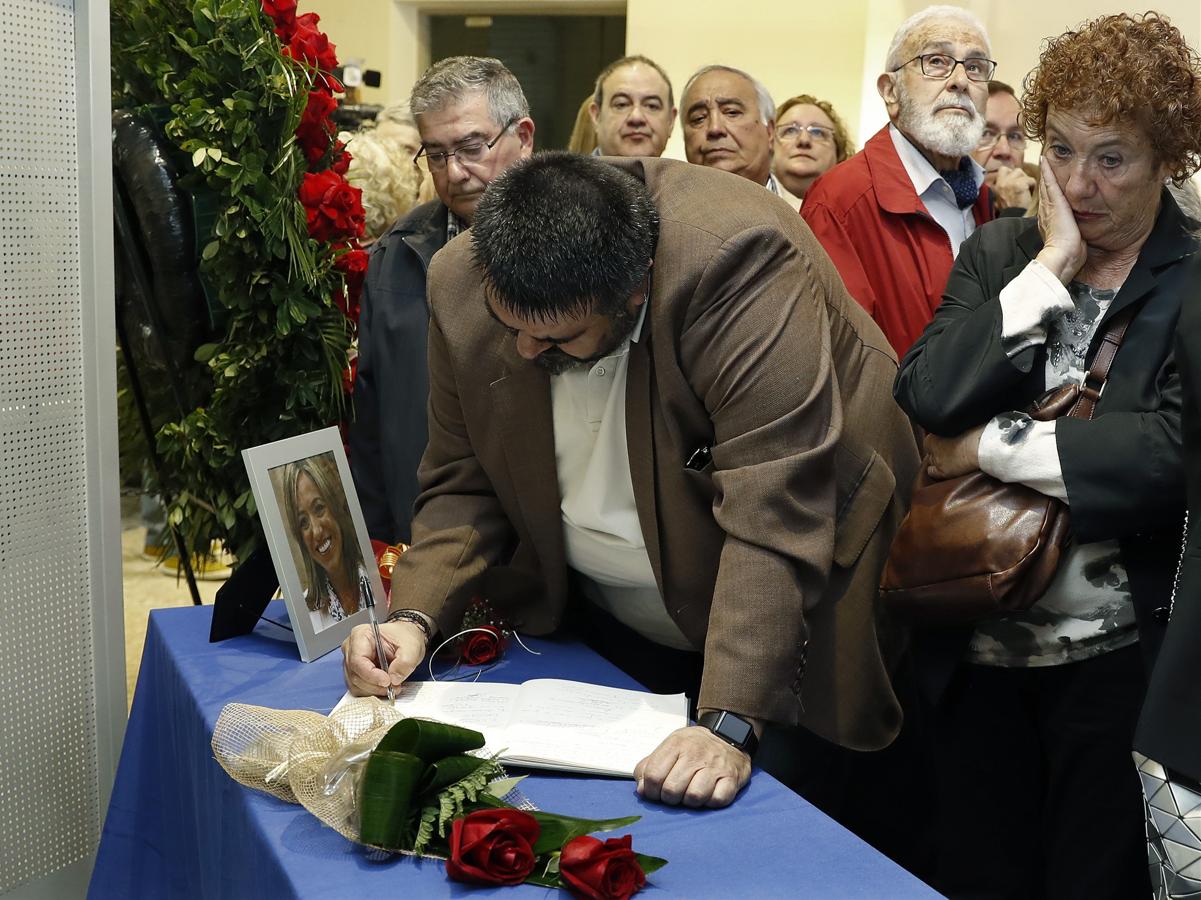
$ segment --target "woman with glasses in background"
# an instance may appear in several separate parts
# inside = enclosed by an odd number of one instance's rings
[[[818,176],[851,156],[855,151],[845,124],[830,103],[807,94],[791,97],[778,107],[772,151],[772,171],[777,181],[793,196],[802,202],[805,194]]]

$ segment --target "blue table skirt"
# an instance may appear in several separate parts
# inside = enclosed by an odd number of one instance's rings
[[[344,692],[339,651],[303,665],[290,632],[263,620],[252,634],[214,645],[207,643],[211,606],[152,611],[129,724],[89,892],[89,898],[251,898],[261,900],[296,897],[347,898],[437,897],[502,893],[512,897],[567,896],[534,886],[492,889],[462,886],[447,880],[442,861],[398,858],[380,864],[367,861],[360,849],[298,807],[240,786],[227,776],[212,757],[210,738],[220,710],[229,702],[328,712]],[[931,898],[939,895],[767,775],[759,771],[733,805],[725,810],[686,810],[644,802],[634,793],[633,781],[535,773],[523,782],[523,790],[541,809],[602,819],[637,814],[644,818],[629,828],[636,850],[669,859],[669,865],[653,875],[643,897]],[[620,687],[639,687],[629,677],[580,644],[564,640],[526,640],[536,657],[513,645],[486,680],[517,683],[535,677],[559,677]],[[286,609],[278,600],[269,607],[268,617],[286,620]]]

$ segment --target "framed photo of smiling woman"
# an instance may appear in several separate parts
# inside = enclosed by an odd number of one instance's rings
[[[303,662],[311,661],[339,646],[354,625],[368,621],[362,587],[365,578],[377,602],[384,602],[385,596],[338,428],[333,427],[242,451],[261,522]]]

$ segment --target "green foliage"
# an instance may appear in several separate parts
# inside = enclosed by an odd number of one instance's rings
[[[216,212],[211,235],[198,235],[201,273],[209,294],[224,315],[217,341],[198,350],[197,360],[208,365],[212,396],[180,421],[167,424],[158,432],[157,445],[167,469],[164,492],[177,498],[168,511],[191,547],[202,550],[217,539],[241,559],[262,539],[240,450],[338,423],[344,414],[343,378],[354,328],[331,299],[343,286],[342,275],[333,268],[333,247],[310,239],[297,193],[307,166],[294,136],[315,74],[281,54],[279,41],[256,0],[112,0],[113,107],[155,108],[168,139],[178,148],[183,187],[211,203]]]

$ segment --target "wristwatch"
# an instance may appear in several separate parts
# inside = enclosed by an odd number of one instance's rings
[[[723,710],[700,713],[697,724],[706,728],[715,735],[753,758],[759,742],[751,723],[737,715]]]

